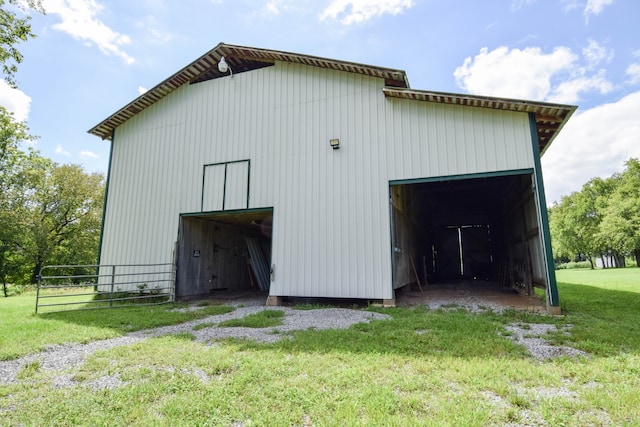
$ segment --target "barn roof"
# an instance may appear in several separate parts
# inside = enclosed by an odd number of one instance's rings
[[[560,104],[513,99],[429,91],[386,87],[382,89],[385,96],[398,98],[437,103],[469,106],[475,107],[520,112],[533,113],[535,117],[540,152],[544,153],[552,141],[577,108],[576,106]]]
[[[227,76],[229,73],[221,73],[217,66],[222,56],[235,74],[271,66],[277,61],[294,63],[382,78],[385,80],[384,96],[423,101],[516,111],[534,112],[536,120],[541,151],[545,149],[566,121],[577,107],[564,105],[456,94],[411,90],[406,73],[400,70],[319,57],[259,48],[247,47],[221,43],[171,76],[129,103],[92,128],[88,132],[104,139],[110,139],[113,130],[143,110],[184,85]]]

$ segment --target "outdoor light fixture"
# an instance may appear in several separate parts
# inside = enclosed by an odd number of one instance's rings
[[[328,142],[330,142],[330,146],[335,150],[340,148],[340,143],[339,139],[332,139]]]
[[[225,60],[224,56],[222,56],[218,64],[218,70],[222,73],[226,73],[228,70],[230,74],[232,78],[233,77],[233,73],[232,70]]]

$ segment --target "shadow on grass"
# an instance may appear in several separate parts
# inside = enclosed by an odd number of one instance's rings
[[[274,348],[290,352],[310,352],[327,353],[332,352],[392,354],[416,356],[433,355],[474,358],[479,357],[522,358],[526,353],[523,348],[512,343],[505,335],[504,325],[512,322],[535,323],[551,323],[561,326],[572,324],[571,334],[564,334],[560,329],[548,336],[549,340],[583,350],[594,355],[610,356],[625,352],[640,353],[640,323],[637,318],[640,311],[640,293],[604,289],[593,286],[559,283],[563,317],[554,317],[510,310],[502,314],[490,313],[475,314],[462,309],[440,310],[396,308],[374,310],[390,315],[392,319],[354,325],[348,330],[314,330],[293,332],[294,340],[283,340],[274,344],[262,344],[249,341],[233,342],[243,348]],[[52,313],[42,316],[62,321],[115,329],[126,332],[184,322],[230,311],[231,307],[213,306],[190,312],[179,312],[168,306],[156,306],[75,312]]]
[[[491,357],[504,358],[521,358],[527,353],[523,348],[512,343],[505,335],[504,325],[510,323],[540,323],[557,324],[558,330],[544,337],[554,344],[571,346],[597,356],[609,356],[624,353],[640,353],[640,323],[637,318],[640,311],[640,293],[611,290],[590,286],[561,283],[559,287],[563,316],[550,316],[512,310],[499,314],[491,312],[476,314],[460,309],[446,311],[421,308],[410,309],[400,308],[375,310],[392,316],[391,320],[371,322],[367,324],[357,324],[346,330],[300,331],[293,334],[294,340],[286,340],[273,344],[260,344],[248,341],[240,343],[241,348],[277,348],[283,351],[328,353],[333,352],[394,354],[413,356],[436,355],[473,358]],[[572,324],[569,334],[564,333],[562,328]]]
[[[199,319],[212,315],[224,314],[233,311],[233,307],[221,305],[215,305],[202,307],[197,310],[177,310],[183,305],[175,304],[167,304],[154,306],[131,306],[115,308],[105,308],[90,310],[73,310],[61,312],[48,313],[37,315],[43,319],[49,319],[93,327],[114,329],[124,333],[129,332],[181,323]]]

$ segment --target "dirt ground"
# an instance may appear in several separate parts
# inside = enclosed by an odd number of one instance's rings
[[[422,285],[422,292],[417,285],[409,286],[396,290],[396,305],[402,307],[427,306],[431,309],[460,307],[475,311],[485,311],[490,309],[496,312],[501,312],[507,309],[516,309],[525,311],[542,312],[546,310],[545,302],[537,296],[532,297],[520,295],[514,290],[510,288],[500,288],[495,282],[485,281],[460,281],[456,282]],[[236,305],[265,305],[267,293],[255,292],[221,292],[211,295],[209,299],[220,303]],[[328,305],[338,307],[366,306],[374,301],[347,299],[307,298],[286,298],[282,305],[289,306],[300,304],[307,304]]]
[[[463,307],[475,311],[483,311],[489,309],[498,312],[508,309],[516,309],[525,311],[542,312],[546,311],[546,304],[540,297],[520,295],[515,289],[499,287],[495,282],[487,281],[459,281],[455,282],[423,285],[421,292],[417,285],[409,286],[396,290],[396,305],[407,307],[425,305],[433,309],[444,307]]]

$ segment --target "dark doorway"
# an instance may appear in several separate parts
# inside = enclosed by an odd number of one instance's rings
[[[268,292],[270,280],[269,274],[271,262],[271,240],[273,209],[253,209],[248,210],[182,215],[180,219],[179,235],[177,249],[176,298],[180,299],[201,297],[223,292],[237,292],[254,290]]]
[[[498,286],[517,285],[525,288],[528,294],[532,294],[532,286],[536,281],[544,288],[544,266],[536,205],[534,197],[532,176],[530,172],[498,173],[492,175],[420,180],[390,184],[393,285],[395,289],[417,282],[426,283],[438,283],[461,282],[470,283],[491,282]]]

